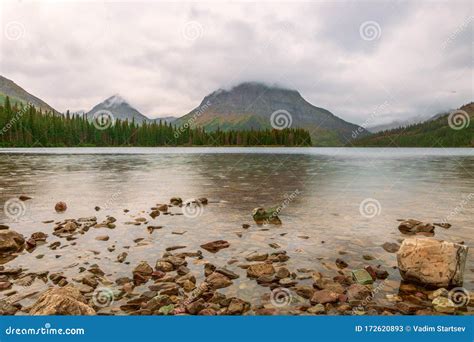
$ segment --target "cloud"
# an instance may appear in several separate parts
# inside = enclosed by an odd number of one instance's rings
[[[198,105],[204,96],[218,88],[227,88],[244,81],[260,81],[299,90],[308,101],[352,122],[363,123],[370,117],[374,124],[403,119],[416,115],[426,115],[453,108],[472,100],[473,34],[473,13],[470,1],[414,2],[387,1],[377,2],[231,2],[227,3],[143,2],[12,2],[2,3],[2,27],[4,34],[0,37],[1,73],[61,111],[83,109],[88,110],[112,94],[119,93],[143,113],[151,117],[185,114]],[[10,22],[22,23],[23,33],[19,39],[8,39],[6,28]],[[375,36],[366,36],[360,25],[375,29]]]

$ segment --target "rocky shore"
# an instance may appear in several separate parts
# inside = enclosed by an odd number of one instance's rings
[[[111,278],[109,270],[94,263],[74,264],[75,276],[71,277],[61,272],[39,271],[8,266],[10,260],[39,248],[52,252],[60,248],[67,248],[76,244],[76,240],[96,229],[102,231],[94,240],[109,241],[108,231],[129,226],[144,229],[150,234],[164,227],[154,223],[161,215],[178,216],[195,212],[214,204],[205,197],[184,202],[180,197],[173,197],[166,203],[160,203],[123,222],[111,216],[99,221],[96,216],[44,221],[43,224],[52,226],[52,232],[38,231],[26,237],[4,224],[0,225],[0,254],[3,261],[0,267],[0,315],[24,314],[35,315],[301,315],[407,315],[472,314],[474,307],[474,293],[462,287],[468,248],[462,244],[434,239],[435,229],[450,229],[447,223],[425,223],[415,220],[400,220],[398,228],[401,235],[398,242],[385,242],[381,247],[388,253],[396,253],[397,265],[390,269],[376,262],[371,254],[360,255],[363,267],[352,268],[350,258],[346,259],[342,250],[329,267],[333,271],[326,274],[310,268],[288,266],[292,256],[275,242],[268,243],[269,251],[251,251],[242,258],[233,258],[216,263],[207,260],[210,255],[219,255],[233,244],[224,238],[210,241],[203,234],[200,249],[190,250],[184,245],[159,246],[164,251],[153,264],[143,261],[136,263],[131,273],[126,276]],[[278,230],[282,223],[278,209],[255,208],[251,216],[255,222],[244,222],[236,236],[250,229]],[[224,291],[230,287],[249,283],[265,289],[264,295],[257,301],[250,301]],[[127,264],[131,251],[122,251],[116,255],[114,263]],[[395,268],[404,280],[396,288],[390,275]],[[60,202],[54,206],[56,212],[67,215],[67,203]],[[38,280],[48,288],[37,290],[30,286]],[[108,246],[108,252],[115,252],[115,246]],[[186,232],[175,230],[173,234],[180,235]],[[297,236],[302,240],[309,237]]]

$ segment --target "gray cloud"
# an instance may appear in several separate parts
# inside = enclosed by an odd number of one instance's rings
[[[410,116],[432,114],[461,105],[472,99],[473,35],[473,11],[470,1],[449,1],[434,2],[376,1],[358,2],[231,2],[227,3],[143,2],[2,2],[2,30],[4,34],[0,37],[1,73],[61,111],[87,109],[111,95],[118,92],[147,116],[183,115],[199,104],[203,97],[218,88],[228,88],[242,81],[261,81],[299,90],[308,101],[352,122],[363,123],[370,117],[373,124],[405,119]],[[361,36],[360,27],[364,22],[375,22],[380,28],[375,38]],[[12,22],[21,24],[24,32],[18,40],[8,39],[6,27]]]

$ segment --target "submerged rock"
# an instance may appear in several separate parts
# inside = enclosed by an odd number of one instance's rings
[[[412,219],[409,219],[404,221],[400,223],[398,229],[404,234],[410,234],[425,233],[434,234],[434,229],[435,229],[434,225],[433,225],[429,223],[424,223],[420,221]]]
[[[458,286],[462,285],[465,265],[468,251],[468,247],[459,244],[427,238],[411,238],[404,240],[397,255],[398,267],[401,275],[404,280],[439,287]]]
[[[272,275],[276,272],[275,271],[274,267],[270,264],[266,263],[257,263],[259,264],[254,264],[250,265],[247,269],[247,276],[251,278],[258,278],[265,275]]]
[[[66,286],[62,288],[52,288],[43,293],[34,305],[30,308],[29,313],[32,315],[95,315],[95,310],[87,304],[87,302],[79,290],[72,286]]]
[[[57,202],[55,206],[55,211],[59,213],[59,212],[63,212],[67,210],[67,204],[65,202],[61,201],[59,202]]]
[[[228,248],[230,246],[229,242],[228,242],[224,240],[219,240],[211,242],[201,245],[200,247],[212,253],[215,253],[224,248]]]
[[[279,213],[278,209],[273,208],[269,208],[267,211],[264,207],[259,207],[254,209],[253,208],[252,216],[254,220],[257,224],[265,224],[263,223],[277,224],[277,225],[281,224],[281,220],[279,219],[278,214]]]
[[[25,238],[20,234],[14,231],[10,230],[0,230],[0,254],[18,252],[24,249],[25,242]]]

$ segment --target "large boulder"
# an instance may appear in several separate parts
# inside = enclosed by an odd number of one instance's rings
[[[88,305],[86,300],[77,288],[69,285],[61,288],[52,288],[43,293],[37,301],[30,309],[29,313],[32,315],[93,315],[96,313],[94,309]]]
[[[14,231],[10,230],[0,230],[0,254],[12,253],[21,251],[24,247],[25,243],[25,238],[20,234]]]
[[[279,208],[269,208],[268,210],[262,207],[258,207],[253,209],[252,216],[254,220],[257,224],[263,224],[267,223],[279,225],[281,224],[281,220],[278,216],[279,212]]]
[[[462,285],[464,269],[468,251],[468,247],[459,244],[427,238],[412,238],[404,240],[397,254],[398,267],[403,280],[439,287],[458,286]]]

